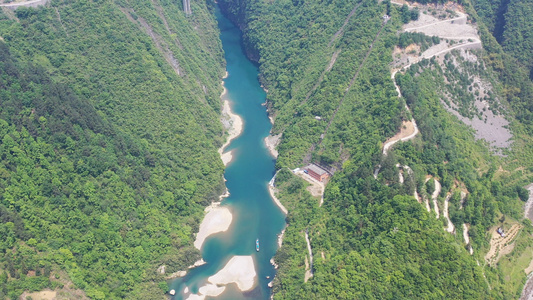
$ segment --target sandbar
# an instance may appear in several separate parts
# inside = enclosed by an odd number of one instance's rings
[[[226,152],[222,154],[221,153],[221,158],[223,162],[224,166],[226,166],[232,161],[233,157],[233,150]]]
[[[232,215],[230,211],[227,207],[221,206],[220,207],[220,203],[214,203],[205,209],[207,213],[200,225],[199,231],[196,237],[194,244],[195,247],[200,250],[206,238],[211,235],[220,232],[227,231],[232,221]]]
[[[214,297],[218,296],[224,292],[225,288],[225,286],[222,286],[220,287],[214,284],[208,284],[198,289],[200,294],[212,297]]]
[[[188,296],[187,300],[204,300],[206,296],[204,295],[192,294]]]
[[[256,273],[254,263],[252,256],[233,256],[225,266],[219,272],[214,275],[209,277],[208,280],[211,283],[215,285],[225,285],[231,283],[236,283],[238,288],[242,291],[246,291],[250,290],[254,287],[255,283]]]
[[[236,138],[242,133],[244,124],[242,118],[238,115],[233,113],[231,109],[230,103],[227,99],[223,100],[223,105],[221,115],[221,121],[224,128],[228,131],[228,136],[225,143],[220,147],[218,151],[223,161],[225,166],[231,161],[232,155],[227,156],[225,161],[223,154],[224,154],[224,149],[229,145],[232,140]],[[222,96],[226,93],[225,87]]]

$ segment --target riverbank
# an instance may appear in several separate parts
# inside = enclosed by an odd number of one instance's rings
[[[225,143],[220,147],[218,151],[221,156],[224,166],[226,166],[232,161],[233,157],[233,151],[224,152],[224,149],[236,138],[242,133],[244,124],[242,118],[238,115],[234,113],[231,108],[229,100],[226,98],[227,90],[224,86],[224,82],[222,82],[223,87],[223,91],[221,95],[221,98],[223,102],[222,106],[221,115],[221,121],[223,126],[226,131],[227,129],[228,136]],[[227,76],[227,71],[224,77],[225,79]]]
[[[270,195],[275,203],[286,216],[288,214],[288,210],[284,207],[280,201],[276,196],[277,190],[274,186],[269,184],[268,188],[269,190]]]
[[[282,133],[281,133],[277,135],[271,135],[267,136],[264,140],[264,142],[271,155],[276,159],[277,159],[278,155],[277,147],[279,144],[281,140]]]

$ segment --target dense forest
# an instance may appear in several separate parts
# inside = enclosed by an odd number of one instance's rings
[[[523,217],[522,207],[529,194],[523,187],[532,180],[530,81],[519,57],[506,46],[531,58],[526,43],[517,42],[525,49],[499,43],[468,1],[459,1],[478,26],[485,49],[471,52],[481,59],[476,64],[466,61],[460,52],[450,52],[443,61],[424,60],[394,78],[403,96],[399,99],[390,76],[394,49],[416,44],[421,51],[441,42],[439,38],[413,33],[399,33],[402,25],[418,18],[421,12],[388,2],[360,1],[243,1],[223,0],[220,5],[244,31],[246,52],[260,64],[261,80],[269,90],[267,102],[275,120],[273,133],[283,133],[277,165],[280,170],[276,180],[281,200],[289,211],[283,245],[274,259],[279,266],[273,289],[275,299],[319,298],[360,299],[437,298],[506,299],[519,297],[525,278],[525,273],[509,273],[514,269],[527,266],[522,258],[531,257],[531,223]],[[494,105],[494,114],[505,111],[514,135],[513,147],[506,149],[499,156],[487,143],[475,138],[472,130],[444,108],[448,99],[455,99],[461,113],[471,118],[476,115],[472,105],[479,98],[473,78],[492,84],[493,90],[482,99]],[[522,228],[513,253],[494,267],[483,264],[494,225],[507,226],[518,223]],[[307,183],[288,170],[304,166],[310,162],[318,163],[335,174],[326,186],[323,205],[306,191]],[[400,143],[385,157],[381,147],[411,116],[415,119],[421,134],[412,141]],[[449,205],[450,220],[455,226],[454,235],[444,231],[449,222],[442,216],[443,205]],[[435,179],[439,182],[440,192],[427,209],[415,200],[429,199],[436,189]],[[314,258],[313,263],[305,243],[308,234]],[[463,240],[464,227],[468,229],[469,243]],[[442,5],[442,1],[417,1]]]
[[[222,9],[243,31],[246,54],[260,66],[260,80],[268,90],[267,105],[274,122],[273,134],[281,134],[276,181],[280,199],[289,212],[282,246],[274,258],[279,268],[273,283],[274,299],[316,298],[357,299],[398,299],[431,298],[503,299],[518,298],[526,278],[523,270],[533,258],[533,227],[522,211],[529,194],[523,187],[533,181],[533,37],[531,0],[456,0],[479,33],[483,49],[451,52],[439,58],[425,59],[391,77],[396,53],[410,49],[413,56],[447,40],[415,32],[402,32],[402,25],[418,19],[425,11],[389,1],[331,0],[219,0]],[[0,299],[18,299],[23,292],[56,288],[63,298],[87,297],[97,299],[160,299],[167,290],[166,276],[156,270],[164,264],[168,273],[184,269],[200,257],[192,242],[205,207],[224,190],[223,165],[216,150],[225,138],[220,120],[220,79],[224,72],[223,54],[213,13],[214,1],[192,1],[192,15],[185,15],[181,1],[155,0],[53,0],[41,8],[0,9],[0,264]],[[476,101],[490,103],[490,112],[507,118],[513,146],[498,148],[476,137],[475,131],[451,112],[469,119],[486,116],[475,107]],[[308,183],[289,171],[313,162],[333,173],[321,200],[307,192]],[[511,251],[493,265],[485,259],[495,227],[520,228]],[[416,120],[420,134],[384,153],[382,146],[411,120]],[[418,5],[444,6],[447,2],[418,0]],[[443,18],[454,12],[443,8]],[[491,86],[481,95],[480,86]]]
[[[185,16],[181,7],[170,1],[53,1],[45,7],[1,11],[0,20],[0,182],[0,299],[18,299],[22,292],[58,288],[62,297],[72,298],[84,295],[93,299],[138,299],[161,298],[166,290],[165,278],[155,270],[161,265],[166,265],[166,272],[173,272],[186,267],[199,258],[199,253],[192,245],[193,235],[203,214],[203,208],[218,197],[223,188],[223,166],[216,149],[222,144],[223,132],[220,122],[220,81],[224,68],[223,56],[211,4],[195,3],[193,16]]]

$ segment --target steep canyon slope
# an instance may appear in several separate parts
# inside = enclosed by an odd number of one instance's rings
[[[15,12],[4,7],[0,13],[0,140],[0,277],[0,298],[16,299],[25,290],[55,289],[62,298],[85,297],[97,299],[140,299],[161,298],[166,291],[165,274],[185,268],[199,258],[199,253],[191,244],[204,208],[223,191],[223,165],[217,151],[223,140],[223,131],[220,121],[220,79],[224,73],[223,55],[211,3],[192,3],[193,15],[185,15],[181,6],[169,1],[105,1],[52,1],[39,9],[20,7]]]
[[[274,281],[274,298],[331,297],[356,299],[429,297],[466,298],[514,298],[519,296],[526,275],[515,258],[531,261],[531,226],[523,217],[524,186],[531,181],[532,161],[527,76],[519,69],[512,75],[520,80],[510,80],[497,64],[513,61],[490,34],[469,2],[438,4],[429,3],[404,5],[387,1],[244,1],[222,0],[222,7],[244,29],[247,52],[260,63],[261,79],[268,91],[267,102],[274,124],[273,134],[282,134],[277,165],[280,170],[276,177],[279,198],[288,210],[288,224],[282,246],[275,258],[280,270]],[[514,239],[521,245],[494,266],[484,266],[484,253],[489,251],[490,236],[497,226],[508,229],[521,222],[526,228]],[[287,170],[303,167],[310,162],[320,165],[333,175],[326,186],[323,202],[306,191],[307,183]],[[385,152],[382,148],[409,121],[415,119],[419,132],[414,139],[397,143]],[[313,270],[309,270],[307,254],[307,240],[314,255]],[[511,275],[506,269],[521,269]],[[446,218],[436,218],[445,210]],[[429,212],[419,201],[428,203]]]

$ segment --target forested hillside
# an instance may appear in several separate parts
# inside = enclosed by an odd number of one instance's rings
[[[503,86],[502,94],[513,108],[517,118],[525,125],[530,136],[533,131],[533,102],[528,99],[533,99],[533,59],[531,53],[533,53],[533,36],[532,32],[533,7],[531,2],[525,1],[500,1],[472,0],[473,5],[469,12],[478,21],[481,34],[487,54],[486,59],[498,76]]]
[[[246,48],[251,57],[259,61],[262,80],[269,92],[267,102],[274,120],[274,134],[282,133],[277,165],[280,170],[276,178],[280,199],[289,211],[283,245],[274,259],[279,266],[273,289],[275,299],[317,298],[364,299],[432,298],[503,299],[519,297],[525,278],[524,269],[531,259],[531,222],[523,219],[522,206],[529,196],[523,186],[531,182],[532,165],[529,84],[526,72],[497,43],[468,2],[459,9],[457,4],[419,6],[411,8],[386,1],[242,1],[223,0],[222,7],[244,30]],[[465,24],[480,31],[482,44],[473,37],[452,39],[402,33],[402,25],[419,18],[437,20],[465,20]],[[334,174],[326,186],[323,201],[313,197],[306,191],[307,183],[288,170],[303,167],[310,162],[317,163]],[[498,254],[499,264],[486,257],[491,252],[494,227],[521,228],[511,255]],[[511,124],[498,127],[503,131],[509,129],[513,136],[511,142],[502,137],[501,144],[485,141],[480,131],[487,126],[470,127],[476,118],[492,126],[488,115],[507,120]],[[392,150],[384,151],[382,146],[409,123],[412,127],[415,120],[420,133],[413,139],[396,144]],[[434,45],[441,52],[444,46],[451,48],[446,54],[425,60],[422,53]],[[459,50],[461,43],[468,49],[481,44],[487,49]],[[463,10],[472,15],[464,18],[453,9]],[[501,67],[505,64],[513,64],[512,72]],[[487,103],[484,109],[478,103]]]
[[[191,243],[205,206],[217,198],[223,188],[223,165],[216,150],[222,143],[223,132],[219,120],[220,79],[224,71],[224,63],[211,3],[194,2],[192,16],[185,16],[180,5],[170,1],[105,1],[53,1],[43,8],[20,8],[15,11],[3,9],[0,16],[0,203],[0,298],[17,299],[24,290],[34,291],[58,287],[59,298],[132,299],[161,298],[166,288],[164,277],[155,270],[165,264],[167,273],[184,268],[200,257]]]
[[[508,53],[516,58],[522,66],[526,67],[531,72],[533,72],[533,58],[530,53],[533,52],[533,20],[533,2],[529,1],[518,1],[512,0],[504,1],[482,0],[472,1],[477,12],[487,26],[489,30]],[[533,79],[533,73],[530,73],[530,78]]]

